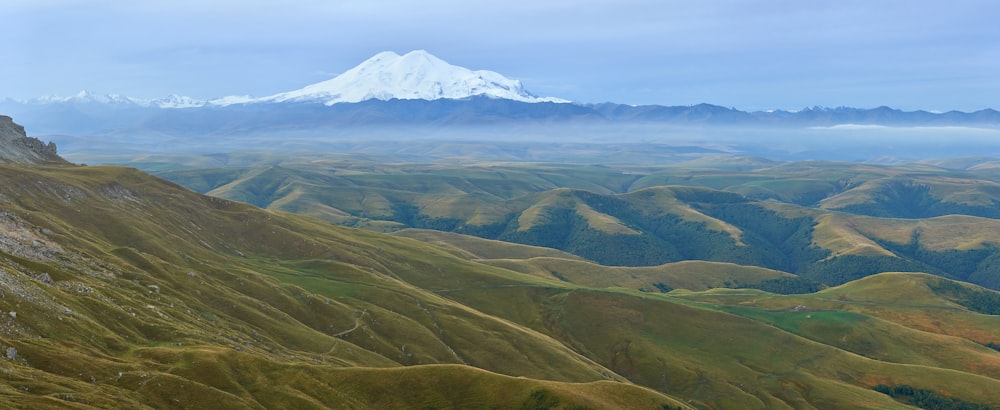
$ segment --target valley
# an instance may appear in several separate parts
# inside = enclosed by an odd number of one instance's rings
[[[302,161],[272,157],[258,167],[244,162],[253,158],[233,156],[234,166],[199,169],[166,169],[151,162],[133,164],[203,193],[272,209],[309,215],[343,225],[388,232],[411,228],[436,230],[560,250],[602,265],[638,267],[698,260],[746,265],[791,273],[802,286],[837,285],[885,270],[927,272],[996,289],[996,248],[1000,232],[995,220],[1000,187],[993,160],[984,158],[944,163],[931,161],[897,165],[832,162],[784,162],[764,159],[709,156],[675,164],[639,166],[506,162],[420,163],[367,161],[362,158]],[[756,286],[731,281],[731,286]]]
[[[2,408],[187,408],[390,408],[909,408],[916,396],[902,394],[915,389],[966,405],[1000,406],[1000,292],[996,266],[995,173],[990,159],[886,165],[826,162],[786,162],[747,157],[702,157],[683,163],[638,166],[498,161],[418,162],[373,160],[351,155],[285,156],[272,153],[188,156],[176,161],[145,155],[121,162],[144,169],[50,163],[0,165],[0,243]]]

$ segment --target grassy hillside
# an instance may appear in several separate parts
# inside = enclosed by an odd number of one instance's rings
[[[114,167],[0,167],[0,341],[3,406],[18,408],[194,408],[492,408],[906,408],[874,387],[906,385],[970,402],[1000,407],[1000,352],[988,346],[1000,342],[994,307],[1000,293],[923,274],[881,274],[809,294],[781,296],[755,289],[721,289],[793,277],[781,271],[726,263],[685,262],[645,267],[605,267],[554,250],[423,231],[403,231],[393,235],[342,227],[310,218],[202,195],[131,169]],[[818,209],[780,208],[717,189],[669,187],[612,195],[576,190],[554,190],[510,199],[516,204],[552,201],[522,233],[557,228],[558,217],[571,219],[570,243],[612,246],[621,235],[662,240],[680,230],[692,233],[671,243],[675,252],[702,252],[704,237],[728,246],[728,255],[794,266],[820,247],[811,245]],[[610,233],[594,225],[611,221],[641,233]],[[519,233],[517,223],[504,227],[503,235]],[[871,240],[892,253],[892,243]]]
[[[1000,184],[988,161],[973,159],[888,166],[827,162],[784,163],[755,158],[703,157],[689,162],[659,166],[587,166],[521,163],[487,163],[466,159],[461,163],[412,164],[341,159],[298,161],[287,158],[267,158],[268,167],[202,169],[164,173],[167,177],[216,196],[318,217],[340,224],[384,232],[408,228],[432,229],[560,250],[603,265],[626,266],[654,266],[686,260],[702,260],[755,266],[792,273],[831,286],[884,271],[923,271],[1000,289],[1000,274],[993,268],[996,257],[993,220],[964,218],[957,215],[995,218]],[[255,164],[254,159],[234,159],[239,166]]]
[[[725,263],[701,261],[685,261],[650,267],[622,267],[606,266],[586,261],[574,255],[549,248],[523,245],[431,230],[406,229],[393,234],[413,238],[452,250],[454,254],[486,264],[541,277],[589,287],[602,288],[622,287],[649,292],[667,292],[673,289],[702,290],[724,287],[741,287],[756,286],[780,279],[799,279],[794,275],[769,269]]]
[[[579,256],[549,248],[518,244],[501,241],[484,239],[476,237],[441,231],[416,229],[406,229],[391,233],[395,236],[405,237],[419,240],[426,243],[430,243],[442,248],[452,250],[456,255],[471,259],[501,259],[505,258],[522,259],[527,259],[539,257],[549,257],[572,260],[583,260]]]
[[[346,186],[357,192],[385,194],[419,208],[431,217],[464,217],[453,212],[436,213],[419,198],[423,196],[479,196],[507,199],[558,188],[569,188],[603,194],[620,194],[652,187],[672,185],[697,186],[738,193],[752,199],[771,199],[799,205],[848,210],[872,216],[909,217],[931,217],[954,213],[994,217],[1000,188],[994,161],[980,158],[943,160],[891,166],[815,161],[785,163],[758,158],[707,156],[684,162],[658,166],[579,166],[570,162],[558,164],[481,162],[467,156],[432,164],[409,164],[389,159],[374,160],[363,156],[318,155],[308,153],[296,157],[256,154],[235,154],[200,157],[135,158],[127,163],[162,175],[198,191],[234,199],[241,197],[258,199],[265,207],[284,199],[277,207],[294,206],[301,213],[321,203],[356,216],[381,215],[377,203],[370,207],[353,199],[336,197]],[[314,196],[298,199],[290,194],[300,188]]]
[[[864,387],[867,383],[919,384],[924,388],[947,392],[970,402],[995,403],[993,389],[998,380],[973,374],[992,373],[996,368],[984,369],[971,360],[998,357],[997,353],[968,341],[940,346],[933,341],[940,336],[913,331],[906,335],[919,338],[914,348],[925,362],[915,365],[911,356],[897,362],[854,352],[851,345],[818,339],[813,333],[833,333],[856,325],[868,332],[867,325],[875,320],[857,314],[837,313],[831,321],[821,321],[811,328],[778,327],[772,318],[756,309],[745,314],[739,309],[712,310],[715,304],[689,306],[667,298],[651,296],[645,298],[613,292],[520,290],[513,289],[505,292],[464,291],[452,293],[452,297],[483,310],[545,331],[588,354],[625,377],[690,400],[696,406],[727,408],[782,408],[812,405],[823,408],[886,408],[901,407]],[[784,315],[806,320],[807,312],[789,311]],[[929,364],[935,357],[948,363],[940,365]],[[939,347],[949,352],[944,354],[929,353]],[[739,291],[767,298],[767,293]],[[965,355],[962,360],[949,359],[959,352]]]
[[[795,276],[786,273],[767,269],[726,263],[695,261],[676,262],[655,267],[610,267],[583,261],[541,257],[529,259],[495,259],[482,262],[512,270],[536,275],[540,277],[553,278],[566,282],[594,288],[609,288],[620,287],[634,289],[646,292],[668,292],[674,289],[703,290],[726,287],[737,287],[756,284],[771,279]]]
[[[993,307],[999,293],[921,273],[884,273],[808,295],[780,296],[732,291],[709,293],[687,293],[680,297],[705,303],[730,306],[727,311],[740,315],[770,322],[779,327],[823,343],[836,346],[863,356],[896,363],[913,363],[973,372],[996,378],[1000,373],[1000,361],[995,349],[988,346],[1000,338],[1000,316],[984,313],[983,307]]]
[[[0,245],[4,290],[0,303],[4,324],[0,344],[14,352],[15,360],[3,363],[12,384],[27,407],[51,401],[54,408],[74,399],[101,407],[98,397],[120,395],[137,406],[170,407],[177,396],[171,389],[191,388],[200,391],[178,406],[271,407],[267,402],[336,406],[323,398],[338,398],[333,368],[383,368],[407,365],[455,364],[488,370],[481,388],[489,389],[498,373],[530,378],[508,394],[524,396],[547,385],[529,379],[580,383],[622,378],[537,331],[495,318],[436,295],[433,289],[470,286],[540,285],[543,281],[469,262],[419,242],[333,226],[298,216],[266,212],[247,205],[202,196],[130,169],[97,167],[32,168],[0,167],[4,210]],[[574,388],[549,389],[567,404],[583,400],[557,391],[577,392],[585,398],[590,384]],[[442,390],[431,395],[429,403],[458,399],[462,391]],[[634,395],[671,403],[669,398],[639,389]],[[403,273],[420,279],[422,288],[398,279]],[[88,394],[82,386],[96,383],[104,387]]]
[[[1000,183],[989,180],[948,175],[932,176],[884,178],[866,182],[849,190],[827,198],[820,202],[821,207],[872,216],[906,218],[924,218],[955,214],[960,214],[993,218],[1000,217],[997,205],[1000,204]]]

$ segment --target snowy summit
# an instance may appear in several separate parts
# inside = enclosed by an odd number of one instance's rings
[[[416,50],[401,56],[393,52],[382,52],[332,79],[307,86],[301,89],[256,99],[255,102],[321,102],[327,105],[358,102],[367,100],[414,99],[432,100],[443,99],[460,99],[477,96],[528,102],[569,102],[561,99],[537,97],[524,89],[520,81],[509,79],[496,72],[484,70],[475,71],[452,65],[423,50]]]
[[[300,89],[259,98],[246,95],[224,97],[208,100],[202,100],[176,95],[151,100],[127,97],[117,94],[100,95],[84,91],[69,97],[50,96],[29,100],[10,100],[17,103],[35,105],[54,104],[110,104],[165,108],[196,108],[206,106],[224,106],[263,103],[299,102],[321,103],[331,105],[339,103],[354,103],[373,99],[386,101],[393,99],[420,100],[461,99],[480,96],[531,103],[544,102],[567,103],[571,101],[550,97],[538,97],[526,91],[520,81],[507,78],[496,72],[485,70],[471,70],[450,64],[423,50],[415,50],[401,56],[393,52],[381,52],[349,70],[331,79],[310,85]]]

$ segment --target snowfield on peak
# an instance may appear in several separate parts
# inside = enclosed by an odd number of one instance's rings
[[[508,78],[494,71],[482,70],[475,71],[450,64],[423,50],[416,50],[401,56],[393,52],[381,52],[349,70],[331,79],[310,85],[300,89],[259,98],[246,95],[236,95],[204,100],[174,94],[161,99],[143,99],[114,94],[102,95],[84,91],[68,97],[51,96],[27,100],[0,100],[29,105],[62,104],[114,104],[125,106],[168,108],[196,108],[208,106],[226,106],[262,103],[302,102],[331,105],[339,103],[355,103],[373,99],[386,101],[393,99],[415,100],[462,99],[473,97],[486,97],[532,103],[543,102],[566,103],[570,101],[552,97],[538,97],[525,90],[520,81]]]
[[[443,99],[460,99],[478,96],[527,102],[570,102],[556,98],[537,97],[524,89],[520,81],[509,79],[498,73],[486,70],[475,71],[450,64],[421,49],[401,56],[393,52],[382,52],[334,78],[296,90],[258,99],[254,102],[303,102],[310,101],[321,102],[327,105],[358,102],[367,100],[414,99],[432,100]]]
[[[146,101],[125,96],[118,94],[96,94],[86,90],[82,90],[76,94],[69,96],[60,96],[50,95],[28,100],[19,101],[26,104],[74,103],[90,103],[113,104],[132,104],[141,105],[147,103]]]
[[[126,106],[169,108],[192,108],[206,106],[207,102],[189,97],[172,94],[166,97],[157,99],[147,99],[135,98],[113,93],[109,94],[98,94],[86,90],[82,90],[76,94],[69,96],[47,96],[25,100],[9,100],[19,104],[30,105],[63,104],[98,104]]]
[[[201,107],[208,104],[204,101],[185,96],[181,96],[173,94],[164,98],[149,101],[147,105],[150,105],[162,108],[194,108]]]

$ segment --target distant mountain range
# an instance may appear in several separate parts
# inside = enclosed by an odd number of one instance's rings
[[[813,107],[797,111],[745,111],[709,104],[675,106],[574,103],[554,97],[539,97],[527,91],[520,82],[491,71],[474,71],[452,65],[424,51],[413,51],[401,56],[391,52],[382,52],[336,77],[295,90],[264,97],[230,96],[205,101],[176,95],[154,100],[144,100],[115,94],[101,95],[85,92],[69,97],[47,97],[30,100],[0,100],[0,112],[14,116],[34,135],[101,135],[172,136],[230,135],[305,132],[373,126],[425,126],[518,124],[522,125],[647,123],[686,126],[828,127],[848,124],[894,126],[979,126],[994,127],[1000,125],[1000,112],[990,108],[970,113],[955,111],[936,113],[921,111],[903,111],[887,107],[867,109],[846,107],[832,108]]]

